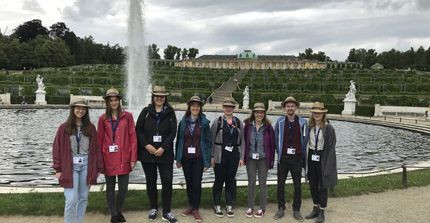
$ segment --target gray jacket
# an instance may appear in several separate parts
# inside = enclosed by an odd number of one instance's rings
[[[212,142],[213,143],[212,150],[212,156],[214,159],[216,164],[217,163],[221,163],[222,147],[221,145],[216,145],[218,144],[222,144],[223,134],[223,125],[224,123],[221,119],[221,123],[219,132],[217,134],[218,125],[218,121],[219,117],[218,117],[212,122],[211,126]],[[240,160],[244,160],[245,141],[244,138],[244,130],[243,132],[244,127],[243,123],[238,118],[240,128],[238,128],[239,137],[237,142],[240,155]]]
[[[322,171],[322,182],[323,188],[333,188],[337,183],[338,178],[337,169],[336,153],[335,149],[336,145],[336,137],[335,130],[329,122],[322,130],[324,137],[324,142],[323,151],[320,159]],[[307,158],[308,154],[306,154],[306,170],[308,170],[307,166],[308,164],[308,160]],[[307,143],[310,135],[309,132],[311,128],[308,128]]]

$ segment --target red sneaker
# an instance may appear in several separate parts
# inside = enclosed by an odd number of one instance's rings
[[[255,219],[256,218],[262,218],[264,216],[265,212],[264,210],[260,209],[254,214]]]
[[[196,222],[202,222],[203,220],[201,216],[200,215],[199,211],[198,210],[194,210],[192,213]]]
[[[189,216],[193,214],[193,208],[192,207],[188,207],[188,208],[184,210],[181,214],[181,216],[185,217]]]

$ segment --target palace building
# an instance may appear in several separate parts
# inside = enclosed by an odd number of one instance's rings
[[[246,50],[238,55],[204,55],[194,59],[187,59],[173,62],[175,67],[205,68],[215,68],[238,69],[321,69],[343,67],[359,67],[360,65],[356,63],[323,62],[314,60],[300,59],[298,57],[289,55],[257,55],[250,50]]]

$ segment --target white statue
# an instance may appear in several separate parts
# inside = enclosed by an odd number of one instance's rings
[[[243,104],[242,109],[245,110],[249,109],[249,88],[250,87],[246,86],[244,91],[243,93],[244,97],[243,100]]]
[[[350,82],[350,89],[348,93],[346,95],[346,99],[351,100],[357,101],[356,100],[356,99],[355,95],[357,91],[355,85],[355,83],[352,79]]]
[[[36,80],[36,81],[38,85],[38,90],[42,90],[42,92],[45,88],[43,81],[43,77],[39,77],[41,76],[38,74]]]

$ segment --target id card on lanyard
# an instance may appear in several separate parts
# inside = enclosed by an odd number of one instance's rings
[[[75,135],[76,140],[77,144],[77,154],[80,154],[80,143],[82,136],[82,132],[79,130],[81,129],[77,130],[76,134]]]
[[[196,125],[196,121],[189,123],[189,128],[187,129],[189,129],[192,140],[191,139],[192,143],[191,145],[187,150],[188,154],[196,154],[196,146],[195,148],[193,144],[196,140],[195,139],[194,129],[195,130],[197,123]]]
[[[159,126],[161,119],[161,113],[162,112],[156,114],[156,135],[153,136],[153,142],[160,143],[162,142],[162,137],[163,136],[159,135]]]
[[[109,146],[109,151],[110,153],[114,153],[119,151],[119,147],[120,146],[116,145],[115,140],[116,131],[119,125],[120,117],[117,117],[117,118],[114,123],[112,116],[110,118],[110,122],[112,129],[112,145]]]
[[[319,162],[320,160],[320,155],[317,154],[318,139],[321,128],[318,129],[318,133],[316,130],[316,126],[314,127],[315,143],[314,154],[312,154],[311,159],[312,161]]]

